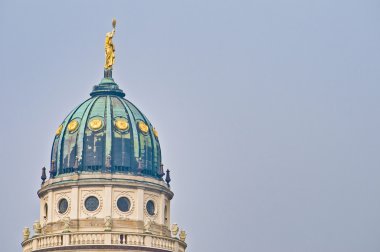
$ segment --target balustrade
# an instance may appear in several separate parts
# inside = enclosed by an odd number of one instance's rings
[[[76,232],[72,233],[66,233],[53,235],[35,236],[23,242],[23,252],[32,252],[41,249],[55,247],[91,245],[114,245],[143,247],[160,249],[171,252],[184,251],[186,245],[177,239],[168,237],[162,237],[149,234],[121,233],[122,232]]]

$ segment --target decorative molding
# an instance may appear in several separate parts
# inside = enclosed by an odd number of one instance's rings
[[[57,193],[55,196],[56,201],[55,199],[54,206],[55,212],[56,212],[59,219],[63,219],[64,217],[68,216],[71,210],[71,198],[68,196],[69,192],[60,192],[62,193]],[[59,203],[61,199],[66,199],[68,203],[68,207],[65,213],[60,213],[59,210]]]
[[[157,195],[149,194],[145,194],[144,197],[144,215],[150,219],[151,220],[155,220],[158,216],[159,210],[159,206],[158,201],[159,203],[158,197]],[[148,212],[146,207],[149,200],[153,201],[154,205],[155,211],[154,215],[150,215]]]
[[[115,187],[122,188],[125,190],[136,189],[142,189],[146,192],[159,194],[163,193],[168,199],[172,199],[174,195],[167,186],[163,184],[164,182],[149,178],[123,174],[113,174],[98,173],[94,174],[67,174],[65,183],[61,183],[63,178],[55,178],[47,180],[38,192],[39,198],[45,197],[49,191],[53,191],[70,190],[74,187],[82,188],[90,186],[97,187],[104,187],[105,183],[108,185]]]
[[[134,192],[124,191],[114,191],[115,195],[112,203],[113,207],[113,210],[120,215],[120,216],[125,218],[133,213],[135,208],[135,197],[131,195],[135,193]],[[117,200],[122,197],[125,197],[129,199],[131,205],[129,211],[127,212],[121,212],[117,206]]]
[[[81,200],[81,205],[80,207],[83,213],[90,217],[92,217],[99,213],[102,210],[103,206],[103,198],[99,193],[99,192],[94,190],[90,190],[88,191],[82,191]],[[99,201],[99,207],[94,211],[88,211],[85,206],[85,201],[89,196],[93,196],[96,197]]]

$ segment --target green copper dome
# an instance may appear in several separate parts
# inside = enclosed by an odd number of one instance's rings
[[[150,122],[138,108],[130,102],[122,97],[126,96],[112,78],[104,78],[100,84],[94,87],[90,98],[75,108],[64,120],[57,130],[52,149],[50,176],[53,177],[68,173],[99,172],[124,173],[154,177],[160,180],[163,175],[161,163],[161,151],[157,133]]]

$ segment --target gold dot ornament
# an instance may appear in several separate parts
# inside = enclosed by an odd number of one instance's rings
[[[115,127],[120,131],[127,131],[129,129],[129,125],[126,119],[122,118],[117,118],[115,121]]]
[[[89,124],[89,128],[94,131],[98,131],[99,130],[103,127],[103,123],[102,119],[98,118],[94,118],[90,120],[88,126]]]
[[[77,130],[79,126],[79,122],[75,119],[71,121],[70,122],[67,127],[67,128],[69,132],[69,133],[73,133]]]
[[[138,126],[141,132],[145,134],[149,131],[149,127],[142,121],[139,121]]]
[[[56,136],[59,136],[61,134],[63,127],[63,125],[61,124],[56,131]]]
[[[153,127],[153,132],[156,138],[158,138],[158,131],[154,128]]]

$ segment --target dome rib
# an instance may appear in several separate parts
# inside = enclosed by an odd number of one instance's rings
[[[136,120],[134,115],[126,103],[126,100],[118,98],[122,103],[127,112],[128,115],[131,120],[131,125],[133,133],[134,144],[134,148],[135,158],[140,158],[140,150],[139,145],[140,147],[138,135],[137,131]]]
[[[92,106],[88,116],[86,120],[85,134],[83,142],[85,143],[83,150],[82,169],[85,171],[96,171],[103,168],[105,163],[105,131],[106,125],[102,126],[104,127],[97,131],[91,130],[88,126],[91,119],[99,117],[103,118],[103,124],[106,116],[106,106],[107,96],[99,96],[95,103]]]
[[[150,128],[149,133],[150,139],[153,147],[151,151],[152,159],[152,169],[154,172],[154,168],[157,169],[157,160],[154,160],[156,156],[157,155],[154,155],[157,151],[156,143],[153,131],[153,128],[150,122],[146,117],[135,105],[128,101],[126,102],[128,103],[132,106],[140,113],[143,118],[145,122],[149,127]]]
[[[63,146],[61,164],[62,171],[59,172],[62,173],[73,172],[76,167],[77,169],[77,146],[79,134],[79,128],[83,120],[83,116],[87,108],[90,104],[92,100],[87,100],[82,104],[72,116],[71,122],[73,120],[77,120],[79,124],[77,130],[73,133],[65,133],[65,138],[63,144]]]
[[[77,142],[77,152],[76,150],[78,161],[78,166],[82,167],[84,162],[83,161],[85,157],[84,148],[85,132],[88,121],[89,115],[91,112],[92,108],[95,103],[99,98],[99,96],[92,98],[93,99],[88,106],[87,106],[81,122],[81,125],[79,126]]]
[[[105,123],[106,140],[105,145],[106,143],[105,150],[105,156],[106,168],[110,168],[113,161],[112,156],[112,146],[113,140],[112,133],[114,129],[113,128],[112,120],[113,120],[112,106],[111,101],[111,97],[107,96],[106,104],[106,108],[105,113],[106,111],[105,119],[107,120]]]
[[[76,111],[80,108],[82,104],[78,106],[66,117],[66,118],[63,124],[63,131],[60,135],[59,138],[57,154],[56,161],[56,167],[57,167],[56,171],[56,175],[59,175],[61,171],[62,154],[64,141],[63,141],[65,134],[66,136],[67,127],[68,123],[72,120],[72,118]],[[85,101],[86,103],[89,99]]]

